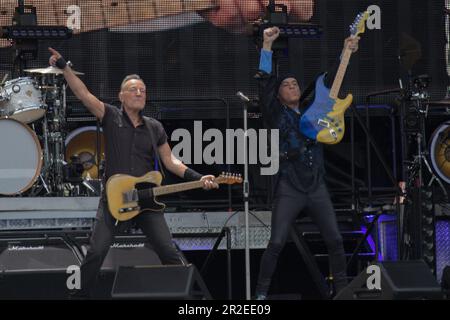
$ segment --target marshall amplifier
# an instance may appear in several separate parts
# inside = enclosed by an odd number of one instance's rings
[[[65,298],[68,292],[67,281],[70,275],[67,271],[69,266],[79,266],[81,259],[79,252],[62,237],[54,236],[48,237],[42,236],[30,237],[11,236],[0,238],[0,299],[58,299]]]
[[[145,236],[141,235],[123,235],[115,237],[101,268],[102,272],[116,271],[119,266],[154,265],[161,265],[161,262],[158,256],[148,242]],[[89,247],[89,237],[76,237],[75,241],[79,246],[80,250],[85,257]]]
[[[114,279],[119,268],[126,267],[138,267],[161,266],[161,261],[149,243],[144,235],[119,235],[114,238],[108,253],[102,265],[94,291],[92,292],[93,298],[103,299],[107,299],[111,298],[111,292],[113,285]],[[86,235],[82,237],[75,237],[74,241],[85,257],[89,247],[89,239]]]

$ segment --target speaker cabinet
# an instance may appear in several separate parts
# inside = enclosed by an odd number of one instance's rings
[[[194,265],[189,265],[185,266],[179,265],[167,265],[165,266],[152,266],[120,267],[116,275],[112,291],[112,298],[133,299],[139,298],[148,299],[187,299],[191,300],[202,299],[211,299],[210,294],[202,278]]]
[[[390,261],[382,262],[375,264],[379,267],[380,285],[381,289],[368,289],[368,282],[373,284],[373,280],[376,275],[373,271],[369,272],[365,270],[361,273],[344,289],[335,297],[335,300],[397,300],[420,299],[442,299],[443,295],[442,291],[435,278],[426,264],[421,259],[416,261]]]
[[[68,277],[67,268],[73,265],[80,266],[80,254],[61,237],[43,237],[39,236],[31,237],[22,237],[18,235],[0,239],[0,299],[58,299],[66,297],[68,293],[67,282]]]

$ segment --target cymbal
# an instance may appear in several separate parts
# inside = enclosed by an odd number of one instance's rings
[[[52,66],[48,66],[50,67],[45,68],[27,69],[23,71],[30,73],[49,74],[57,74],[55,75],[63,74],[63,70]],[[84,75],[84,73],[73,71],[75,75]]]
[[[428,103],[429,105],[442,106],[449,106],[450,108],[450,99],[443,99],[445,100],[435,101],[429,101]]]

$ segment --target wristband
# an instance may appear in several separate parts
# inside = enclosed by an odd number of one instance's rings
[[[184,179],[188,181],[196,181],[201,179],[203,175],[202,175],[194,170],[188,167],[184,173]]]
[[[57,67],[62,70],[66,68],[67,64],[67,63],[63,57],[61,57],[57,59],[55,63],[56,67]]]

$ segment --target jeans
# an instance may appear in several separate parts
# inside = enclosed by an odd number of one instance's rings
[[[327,247],[332,276],[333,275],[335,288],[338,293],[341,290],[347,285],[346,272],[346,261],[342,237],[338,229],[337,221],[328,191],[324,182],[319,183],[318,187],[313,191],[306,193],[301,192],[294,188],[286,176],[281,176],[277,185],[277,190],[274,199],[274,204],[271,221],[271,237],[267,248],[262,257],[260,265],[260,271],[256,291],[256,295],[267,295],[270,285],[271,279],[275,270],[279,255],[285,244],[290,230],[293,226],[296,219],[300,212],[304,212],[308,214],[315,224],[317,225]]]
[[[162,212],[143,212],[131,220],[124,222],[119,222],[117,226],[113,216],[110,214],[106,201],[102,199],[100,201],[92,234],[90,238],[90,246],[80,268],[81,274],[81,290],[77,293],[81,296],[89,296],[95,284],[97,276],[105,258],[114,239],[114,235],[119,232],[135,223],[144,233],[163,264],[169,264],[174,265],[179,264],[183,264],[182,258],[172,241],[172,237]]]

